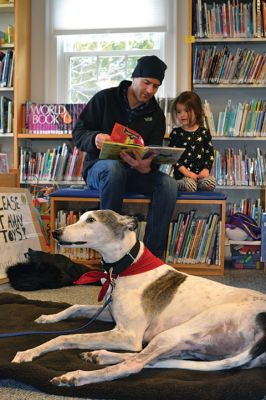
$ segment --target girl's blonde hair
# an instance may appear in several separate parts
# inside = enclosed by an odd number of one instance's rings
[[[185,108],[188,113],[192,110],[193,110],[195,114],[196,122],[199,126],[204,126],[204,111],[200,97],[194,92],[190,91],[185,91],[180,94],[180,95],[176,97],[171,106],[171,115],[173,123],[176,123],[176,104],[180,104],[184,105]]]

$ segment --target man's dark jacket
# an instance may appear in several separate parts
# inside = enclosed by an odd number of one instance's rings
[[[118,87],[104,89],[93,96],[80,115],[72,134],[74,143],[78,149],[87,153],[83,165],[83,178],[86,180],[88,170],[98,159],[99,155],[99,151],[96,147],[95,142],[95,136],[99,133],[111,134],[115,121],[138,132],[143,137],[145,145],[161,145],[165,131],[165,117],[155,98],[152,98],[147,105],[135,112],[130,112],[128,104],[125,98],[127,89],[131,83],[130,81],[122,81]]]

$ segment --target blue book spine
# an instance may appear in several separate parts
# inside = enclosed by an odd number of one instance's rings
[[[262,213],[261,216],[261,258],[260,256],[261,262],[266,262],[266,213]]]

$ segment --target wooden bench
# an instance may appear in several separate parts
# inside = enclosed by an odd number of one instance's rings
[[[182,205],[188,206],[188,208],[195,205],[202,206],[207,206],[208,212],[213,206],[218,207],[221,220],[221,246],[220,265],[198,264],[171,264],[179,270],[196,275],[224,275],[224,247],[225,229],[226,207],[226,195],[220,192],[213,191],[215,192],[178,192],[176,201],[177,209]],[[50,196],[51,204],[51,212],[50,216],[51,228],[51,232],[56,228],[55,223],[58,210],[81,210],[88,205],[98,208],[99,206],[99,192],[87,189],[67,189],[61,189],[52,193]],[[123,203],[130,206],[143,205],[148,206],[151,200],[150,197],[133,193],[125,194]],[[55,253],[55,243],[51,234],[51,244],[50,242],[51,253]],[[89,264],[93,264],[93,260],[89,260]],[[78,260],[84,263],[88,260]],[[99,263],[98,259],[95,263]]]

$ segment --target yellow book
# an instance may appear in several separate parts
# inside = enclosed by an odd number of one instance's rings
[[[143,146],[116,142],[106,141],[104,143],[99,156],[100,159],[106,159],[119,160],[121,151],[125,151],[132,154],[133,150],[137,151],[141,156],[145,158],[150,156],[153,152],[156,154],[154,161],[160,164],[176,164],[183,152],[185,148],[179,148],[159,146]]]

